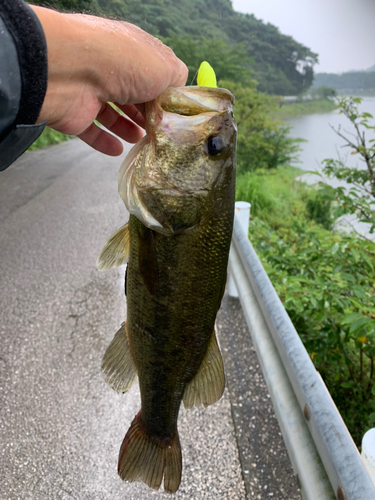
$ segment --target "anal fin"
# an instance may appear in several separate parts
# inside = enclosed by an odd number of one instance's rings
[[[215,332],[214,330],[205,356],[197,373],[188,384],[185,389],[183,400],[185,408],[190,408],[202,404],[206,407],[214,403],[220,399],[224,391],[225,385],[225,378],[222,358],[217,341]]]
[[[120,228],[109,238],[99,256],[97,260],[97,266],[99,270],[105,270],[117,267],[127,262],[130,247],[129,228],[128,223]]]
[[[107,383],[118,393],[124,393],[128,391],[134,383],[137,376],[136,368],[133,360],[128,341],[126,329],[126,323],[124,322],[105,352],[102,363],[102,372]]]

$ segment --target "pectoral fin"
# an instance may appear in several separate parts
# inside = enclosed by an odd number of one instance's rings
[[[100,254],[97,260],[97,266],[99,270],[105,270],[117,267],[127,262],[129,251],[130,238],[129,237],[129,228],[127,223],[116,231],[108,240]]]
[[[223,362],[217,341],[215,331],[213,332],[210,343],[206,354],[197,373],[185,388],[183,400],[185,408],[190,408],[202,404],[206,407],[214,403],[220,399],[224,391],[225,385],[225,380]]]
[[[128,341],[126,329],[126,323],[124,322],[107,349],[103,358],[102,367],[102,372],[107,383],[118,393],[125,393],[131,388],[137,376],[136,368],[133,360]]]

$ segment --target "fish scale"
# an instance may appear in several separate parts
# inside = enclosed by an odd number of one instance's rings
[[[195,375],[206,352],[213,330],[227,265],[227,252],[220,252],[228,247],[230,240],[222,230],[214,231],[215,226],[211,222],[210,227],[192,229],[189,233],[167,237],[162,236],[156,243],[156,253],[158,257],[160,286],[154,294],[148,293],[138,266],[138,251],[137,236],[141,223],[132,215],[129,221],[131,248],[130,249],[127,291],[129,341],[134,351],[142,398],[141,416],[146,425],[161,437],[168,435],[176,428],[178,413],[185,385]],[[200,241],[211,237],[217,252],[203,252]],[[163,362],[163,368],[171,375],[155,384],[160,371],[158,355]],[[156,416],[163,424],[156,427],[152,423]],[[146,333],[152,329],[153,334]],[[197,301],[197,297],[205,299]]]

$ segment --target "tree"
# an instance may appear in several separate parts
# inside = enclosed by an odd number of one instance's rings
[[[191,39],[201,43],[202,39],[210,42],[204,42],[205,50],[209,49],[210,59],[215,58],[219,66],[236,64],[243,68],[241,73],[237,74],[235,80],[247,84],[242,78],[250,76],[247,70],[251,69],[252,76],[259,84],[258,89],[262,92],[279,95],[299,95],[311,86],[313,78],[313,67],[319,57],[309,49],[296,41],[292,37],[281,34],[276,26],[264,23],[253,16],[233,11],[231,0],[180,0],[176,2],[172,0],[34,0],[39,5],[50,6],[66,11],[88,12],[108,16],[112,16],[132,22],[153,35],[167,39],[178,50],[177,38]],[[238,64],[241,57],[243,59],[242,64]],[[228,78],[227,74],[219,78]],[[194,50],[199,49],[193,45]]]
[[[352,92],[357,94],[363,92],[363,95],[372,95],[375,91],[375,71],[363,71],[361,72],[350,72],[339,74],[320,73],[315,75],[314,80],[314,87],[323,86],[321,85],[328,86],[335,88],[340,94],[350,95]]]
[[[360,160],[360,164],[353,167],[347,166],[342,158],[324,160],[323,174],[330,178],[334,178],[347,183],[347,187],[341,186],[335,188],[325,183],[321,183],[321,193],[328,199],[336,201],[334,215],[335,219],[346,214],[356,215],[360,222],[368,224],[370,234],[374,234],[375,228],[375,138],[368,140],[365,133],[375,131],[375,126],[368,121],[374,117],[368,112],[359,112],[358,105],[362,103],[362,98],[354,98],[342,98],[339,102],[340,113],[347,117],[354,129],[353,138],[349,138],[347,134],[342,132],[340,127],[335,132],[345,140],[345,146],[351,148],[351,155],[355,156]]]
[[[97,0],[33,0],[29,2],[35,5],[39,5],[45,7],[50,7],[58,9],[62,11],[73,12],[96,12],[98,7],[96,1]]]
[[[321,100],[322,99],[329,99],[333,100],[337,95],[337,93],[335,89],[331,87],[324,86],[320,86],[322,87],[313,88],[308,92],[313,98]]]
[[[189,75],[187,85],[192,84],[202,61],[208,61],[214,69],[218,80],[240,81],[243,86],[254,87],[255,83],[250,67],[252,60],[248,55],[243,43],[235,46],[231,46],[220,40],[202,37],[195,39],[191,36],[179,36],[172,33],[170,36],[165,38],[161,37],[162,41],[172,48],[176,55],[184,61],[189,70]]]
[[[299,141],[288,137],[290,127],[277,120],[270,118],[269,114],[278,104],[276,98],[257,91],[254,85],[250,87],[243,86],[242,84],[229,81],[219,81],[220,86],[229,89],[235,96],[234,114],[236,119],[238,129],[237,148],[237,163],[239,173],[261,169],[267,169],[276,168],[281,165],[290,163],[299,149],[297,145]]]

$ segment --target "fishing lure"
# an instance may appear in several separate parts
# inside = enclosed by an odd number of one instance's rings
[[[200,66],[198,72],[197,78],[197,82],[198,86],[201,86],[215,88],[217,87],[217,81],[214,69],[211,66],[208,62],[204,61],[203,61]]]

